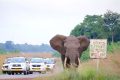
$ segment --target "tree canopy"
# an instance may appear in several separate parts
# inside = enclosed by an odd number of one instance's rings
[[[113,41],[112,37],[113,39],[114,37],[114,41],[120,41],[120,14],[119,14],[115,12],[109,11],[107,12],[103,15],[86,15],[82,23],[79,24],[75,26],[75,28],[71,31],[70,35],[78,36],[83,35],[84,35],[90,38],[91,39],[102,39],[107,38],[109,42]],[[110,34],[113,33],[115,34]]]
[[[104,20],[104,26],[106,27],[106,31],[110,32],[108,33],[109,35],[109,37],[107,38],[111,39],[112,42],[119,40],[120,40],[120,34],[119,36],[120,30],[120,14],[119,14],[115,12],[109,11],[105,13],[103,18]]]

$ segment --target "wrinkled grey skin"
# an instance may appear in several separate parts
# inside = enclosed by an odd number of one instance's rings
[[[61,55],[61,59],[63,64],[64,64],[65,58],[66,57],[67,58],[66,65],[63,65],[64,68],[66,66],[68,68],[75,67],[76,68],[80,65],[78,59],[79,57],[79,60],[81,56],[83,51],[85,51],[88,47],[90,42],[88,38],[84,36],[74,37],[76,36],[68,36],[68,37],[61,35],[57,35],[55,36],[50,40],[50,44],[52,48],[58,51]]]

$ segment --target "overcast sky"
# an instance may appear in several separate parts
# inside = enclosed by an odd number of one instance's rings
[[[109,10],[120,13],[120,0],[0,0],[0,43],[9,40],[13,41],[16,43],[20,43],[37,44],[46,43],[44,44],[49,44],[49,40],[54,36],[57,34],[60,34],[68,36],[73,28],[82,21],[87,14],[90,15],[92,15],[97,14],[95,15],[103,14],[108,10]]]

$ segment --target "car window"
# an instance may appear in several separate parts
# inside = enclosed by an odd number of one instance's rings
[[[10,62],[15,63],[21,63],[26,62],[25,58],[12,58],[10,61]]]
[[[45,60],[45,63],[48,64],[54,64],[54,61],[52,60]]]
[[[33,58],[29,61],[32,63],[43,63],[44,62],[43,59],[39,58]]]

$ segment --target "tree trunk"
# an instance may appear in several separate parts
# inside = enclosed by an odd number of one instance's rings
[[[112,32],[112,45],[114,41],[114,32]]]

